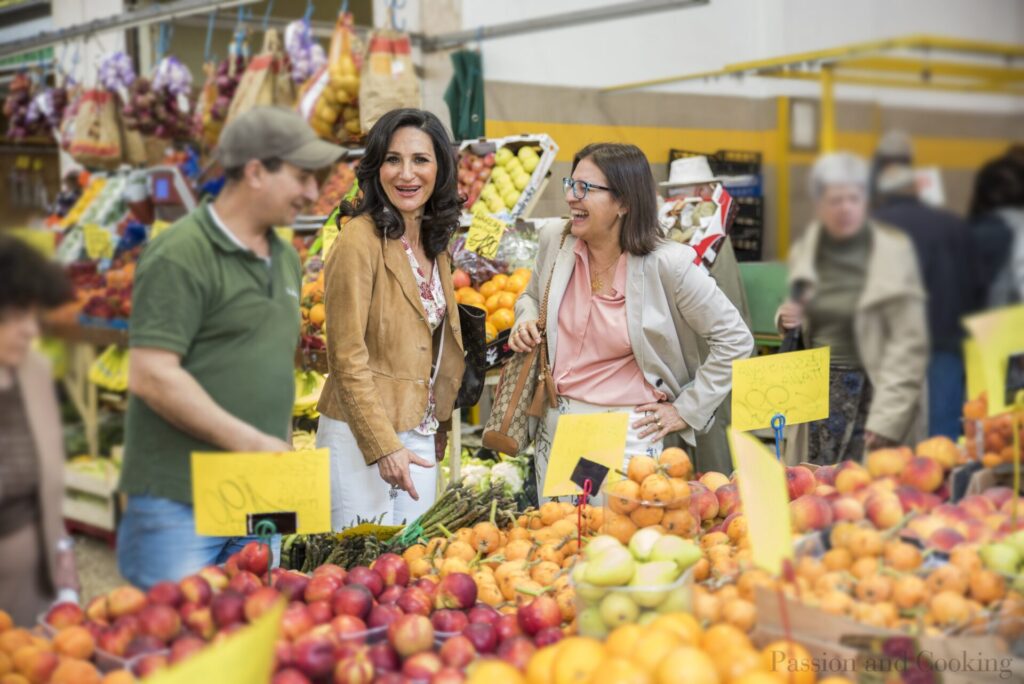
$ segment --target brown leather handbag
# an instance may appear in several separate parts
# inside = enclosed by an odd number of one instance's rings
[[[531,418],[543,419],[546,408],[557,407],[555,387],[548,363],[547,337],[545,332],[548,301],[554,266],[552,266],[542,300],[538,322],[541,342],[528,352],[515,354],[504,366],[496,390],[492,410],[484,429],[482,440],[483,446],[510,455],[516,455],[526,449],[533,437],[530,428]],[[565,242],[564,235],[559,250]]]

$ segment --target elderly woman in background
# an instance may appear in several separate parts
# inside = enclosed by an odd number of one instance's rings
[[[868,166],[864,160],[848,152],[822,156],[811,169],[811,189],[818,217],[791,249],[789,263],[790,284],[803,284],[804,294],[799,301],[786,300],[777,313],[782,330],[801,329],[807,348],[830,347],[830,416],[825,420],[798,426],[791,431],[787,447],[787,462],[809,461],[822,464],[861,459],[865,451],[892,445],[911,444],[925,436],[926,412],[924,387],[928,353],[926,300],[912,243],[899,231],[867,219]]]
[[[23,242],[0,235],[0,609],[9,612],[16,625],[30,626],[54,598],[77,602],[78,581],[71,541],[64,531],[61,513],[64,459],[60,416],[52,375],[46,359],[30,349],[39,332],[39,315],[44,309],[56,307],[71,297],[70,286],[62,270]]]

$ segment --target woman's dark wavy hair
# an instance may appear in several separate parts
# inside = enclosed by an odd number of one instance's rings
[[[374,221],[378,235],[396,240],[404,234],[405,227],[401,215],[389,200],[381,184],[379,173],[384,162],[393,136],[399,128],[414,127],[427,133],[432,140],[437,164],[437,175],[433,193],[425,205],[421,227],[422,244],[428,257],[432,259],[448,248],[449,241],[459,222],[461,208],[466,199],[458,194],[457,177],[457,163],[452,141],[440,120],[432,113],[420,109],[405,108],[390,111],[377,121],[368,134],[365,153],[356,170],[356,174],[363,197],[357,204],[342,202],[338,217],[353,217],[366,214]]]
[[[52,309],[72,299],[72,291],[70,283],[63,270],[54,262],[49,261],[40,253],[22,241],[12,236],[0,234],[0,318],[13,310],[26,310],[36,307],[44,309]]]

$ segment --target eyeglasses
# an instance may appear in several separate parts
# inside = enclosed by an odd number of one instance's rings
[[[592,183],[582,180],[575,180],[571,178],[563,178],[563,188],[566,193],[571,187],[574,198],[582,200],[586,198],[590,190],[595,189],[611,192],[615,192],[612,188]]]

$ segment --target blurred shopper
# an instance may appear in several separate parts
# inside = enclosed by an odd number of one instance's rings
[[[448,132],[434,114],[418,109],[396,109],[384,115],[372,127],[356,176],[364,196],[356,206],[343,202],[340,215],[353,218],[342,227],[325,265],[325,295],[329,373],[318,407],[321,414],[316,445],[331,449],[332,524],[336,531],[352,525],[358,517],[369,519],[383,517],[384,524],[410,522],[431,507],[436,498],[437,468],[465,367],[462,337],[447,246],[458,224],[462,202],[457,189],[457,164]]]
[[[118,532],[118,562],[124,578],[145,589],[162,580],[177,580],[210,564],[222,563],[249,538],[199,537],[194,528],[190,458],[192,451],[288,452],[294,391],[294,355],[299,337],[299,297],[301,268],[296,250],[277,235],[273,227],[292,224],[298,214],[316,199],[318,190],[314,173],[340,158],[342,149],[319,140],[300,115],[284,109],[256,108],[234,120],[222,133],[218,151],[220,164],[226,169],[227,183],[214,203],[204,203],[157,238],[145,249],[136,273],[130,334],[129,402],[126,422],[125,457],[120,488],[129,498]]]
[[[927,374],[929,415],[928,430],[930,435],[945,435],[955,439],[962,433],[960,418],[964,392],[964,368],[962,354],[963,331],[960,319],[970,310],[970,269],[963,256],[968,253],[967,225],[961,218],[951,212],[925,204],[918,196],[910,140],[904,133],[892,132],[884,137],[876,154],[875,201],[874,219],[904,231],[913,243],[928,301],[927,316],[931,347]]]
[[[810,348],[831,346],[830,413],[828,419],[788,429],[787,462],[809,461],[822,464],[861,459],[866,450],[901,444],[914,444],[926,430],[926,396],[924,392],[928,348],[925,295],[911,242],[898,230],[867,220],[868,167],[864,160],[848,152],[821,156],[811,171],[811,193],[816,205],[817,218],[790,250],[790,284],[801,283],[808,289],[801,301],[788,300],[779,308],[778,319],[782,330],[801,328]]]
[[[536,441],[537,490],[541,492],[551,447],[560,415],[605,412],[629,412],[626,455],[659,454],[665,436],[678,432],[691,447],[695,444],[694,431],[705,432],[714,418],[715,411],[731,389],[731,361],[749,356],[753,348],[753,337],[735,307],[707,273],[696,264],[693,248],[664,239],[658,222],[656,190],[647,157],[634,145],[600,143],[587,146],[574,157],[571,177],[564,179],[565,196],[572,217],[569,226],[553,226],[542,233],[534,277],[516,304],[516,322],[509,345],[516,352],[528,351],[541,341],[538,318],[544,293],[550,284],[545,325],[549,359],[558,399],[539,426]],[[702,361],[700,343],[708,350]]]
[[[971,223],[970,235],[973,278],[972,305],[977,309],[999,307],[1024,301],[1024,152],[1017,147],[1003,156],[984,165],[977,175],[969,215]]]
[[[50,367],[46,359],[31,349],[40,332],[39,317],[43,310],[57,307],[71,298],[70,286],[62,270],[23,242],[0,234],[0,608],[10,613],[16,625],[29,626],[54,598],[77,602],[79,586],[71,540],[65,533],[62,518],[64,452],[60,413]]]

